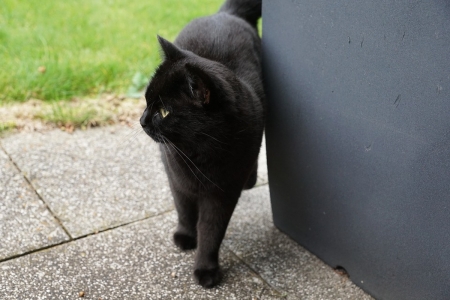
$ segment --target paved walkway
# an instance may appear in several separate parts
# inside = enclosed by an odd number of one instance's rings
[[[225,275],[223,282],[218,288],[206,290],[195,284],[192,276],[193,252],[183,253],[172,244],[171,235],[175,227],[176,218],[166,177],[159,159],[159,152],[155,143],[137,129],[117,126],[77,132],[70,134],[57,130],[44,133],[21,133],[0,139],[0,299],[113,299],[372,299],[345,277],[338,274],[274,227],[271,215],[265,152],[261,156],[257,187],[243,193],[228,230],[221,251],[221,260]]]

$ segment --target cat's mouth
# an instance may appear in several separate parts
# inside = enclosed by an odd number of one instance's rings
[[[145,133],[149,136],[156,142],[160,143],[164,143],[164,139],[162,135],[154,130],[149,129],[144,127],[143,129]]]

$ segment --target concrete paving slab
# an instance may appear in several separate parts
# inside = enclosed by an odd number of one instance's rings
[[[221,260],[225,273],[224,283],[215,289],[205,290],[194,283],[192,276],[193,252],[184,253],[176,249],[171,240],[176,218],[173,209],[171,196],[156,145],[146,135],[118,126],[70,134],[55,130],[44,134],[30,133],[11,136],[0,141],[3,147],[19,166],[8,178],[14,177],[23,172],[76,240],[41,251],[0,263],[0,299],[76,299],[82,291],[86,299],[293,299],[372,299],[348,279],[335,273],[332,269],[276,229],[272,222],[264,148],[261,153],[257,188],[244,192],[230,224],[221,254]],[[101,233],[88,236],[84,235],[116,226],[121,226]],[[123,226],[119,225],[148,217],[150,219]],[[3,153],[4,161],[8,162],[7,156]]]
[[[58,130],[42,133],[24,133],[11,136],[1,140],[4,148],[27,177],[50,208],[62,222],[72,237],[77,237],[155,215],[173,208],[170,191],[160,158],[158,147],[140,128],[131,129],[124,125],[85,131],[76,131],[71,134]],[[265,148],[264,144],[259,158],[258,186],[268,183]]]
[[[265,137],[264,135],[260,153],[258,159],[258,167],[257,182],[255,186],[260,186],[268,183],[268,171],[267,167],[266,146]]]
[[[166,176],[161,162],[157,145],[138,128],[134,130],[123,126],[117,126],[86,131],[76,131],[72,134],[57,130],[44,133],[22,133],[5,138],[1,142],[5,150],[27,177],[50,208],[62,222],[72,237],[78,237],[108,228],[162,213],[173,208]]]
[[[248,268],[245,264],[229,251],[225,250],[221,251],[221,259],[225,274],[223,283],[217,288],[206,290],[195,284],[191,275],[194,252],[183,253],[172,244],[171,234],[175,228],[176,217],[174,211],[166,214],[73,241],[47,250],[35,253],[0,264],[0,299],[77,299],[80,292],[84,293],[84,299],[239,299],[279,299],[283,297],[269,286]]]
[[[373,299],[369,295],[352,283],[347,277],[340,275],[312,254],[275,228],[273,224],[270,204],[269,187],[266,185],[243,193],[232,219],[225,239],[224,245],[235,253],[273,287],[287,295],[287,299]]]
[[[49,211],[11,161],[3,150],[0,147],[0,255],[1,260],[37,249],[60,243],[70,238],[67,235]]]

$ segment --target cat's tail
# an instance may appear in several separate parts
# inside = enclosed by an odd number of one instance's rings
[[[262,11],[262,0],[226,0],[218,12],[225,12],[239,17],[245,20],[253,26],[256,27],[258,19],[261,17]]]

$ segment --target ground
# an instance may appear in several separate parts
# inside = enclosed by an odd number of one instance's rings
[[[14,133],[0,139],[0,235],[2,239],[0,246],[0,299],[152,299],[372,299],[345,276],[335,271],[281,232],[273,225],[264,146],[260,159],[260,170],[256,187],[243,193],[232,219],[221,249],[221,262],[225,275],[223,283],[217,288],[206,290],[196,284],[191,276],[194,252],[183,253],[172,244],[171,236],[176,224],[176,215],[156,144],[138,128],[119,123],[115,125],[85,130],[63,131],[59,129]]]

